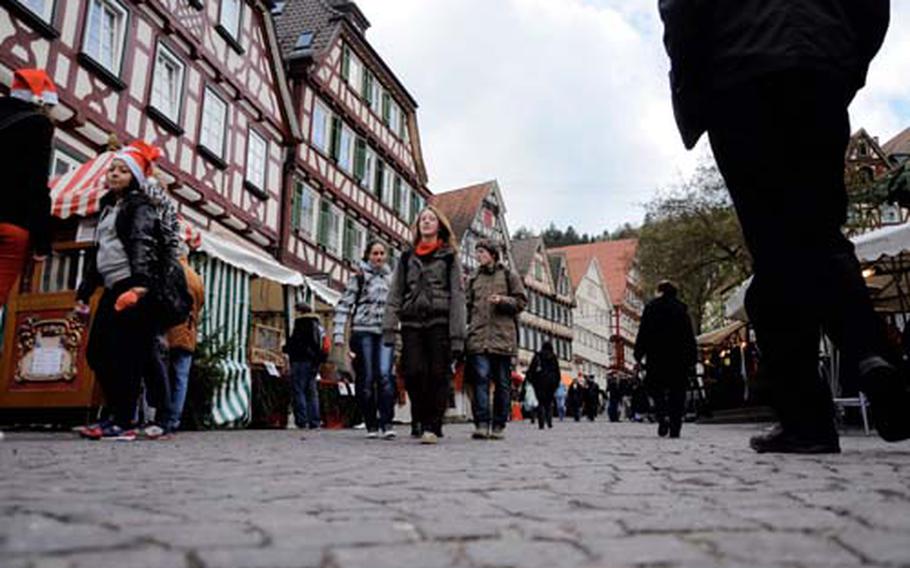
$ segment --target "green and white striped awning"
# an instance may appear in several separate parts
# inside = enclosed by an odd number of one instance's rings
[[[249,273],[209,255],[197,257],[194,264],[202,279],[205,290],[205,305],[201,314],[200,332],[203,337],[212,337],[232,346],[229,354],[222,364],[227,380],[214,393],[212,416],[214,425],[223,427],[244,426],[251,420],[251,374],[247,359],[247,348],[249,337],[251,313],[250,302],[250,282],[252,277]]]

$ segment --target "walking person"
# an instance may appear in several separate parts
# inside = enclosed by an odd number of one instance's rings
[[[519,275],[500,262],[500,247],[492,241],[482,240],[475,245],[475,253],[479,267],[468,283],[466,293],[467,321],[467,339],[466,343],[467,365],[470,371],[474,390],[472,405],[475,429],[472,435],[474,439],[502,439],[509,416],[511,393],[511,360],[517,353],[518,316],[527,304],[527,295]],[[491,386],[494,393],[491,414],[490,395]]]
[[[453,361],[459,360],[464,352],[466,307],[461,265],[450,224],[444,215],[431,205],[418,214],[412,245],[402,255],[394,271],[383,323],[383,340],[386,345],[394,345],[396,333],[401,333],[402,345],[401,362],[411,404],[412,421],[416,420],[423,429],[420,440],[422,444],[436,444],[442,433],[442,420],[448,404]]]
[[[567,389],[564,383],[560,381],[555,392],[555,396],[556,408],[560,422],[564,421],[566,414],[566,407]]]
[[[634,356],[639,365],[644,366],[646,389],[654,401],[654,409],[658,422],[658,436],[678,438],[680,434],[689,374],[693,372],[697,357],[696,340],[686,305],[678,299],[677,289],[671,282],[663,281],[657,287],[658,296],[647,304],[643,312],[634,348]]]
[[[346,288],[335,309],[334,324],[334,344],[343,346],[346,325],[351,322],[350,344],[356,381],[355,388],[369,438],[395,439],[396,435],[393,425],[395,394],[392,373],[394,347],[382,342],[382,326],[391,278],[391,271],[386,261],[387,255],[386,245],[379,241],[373,241],[368,244],[358,267],[359,272],[348,281]]]
[[[707,3],[682,0],[661,0],[659,6],[665,26],[665,44],[672,63],[671,86],[677,123],[687,149],[707,130],[717,164],[730,192],[753,262],[754,276],[744,302],[761,351],[761,370],[772,382],[779,425],[766,434],[752,438],[750,445],[756,452],[835,453],[840,451],[830,387],[820,378],[818,355],[820,329],[834,341],[846,361],[857,361],[861,389],[869,398],[878,432],[887,442],[910,438],[910,392],[905,381],[883,357],[886,352],[881,320],[876,316],[851,243],[842,233],[847,203],[843,163],[850,132],[847,107],[864,83],[870,62],[882,44],[889,21],[889,0],[802,0],[721,0]],[[793,294],[792,283],[799,281],[808,294]]]
[[[608,401],[607,412],[608,418],[610,422],[618,422],[620,417],[620,406],[622,398],[622,391],[618,380],[615,376],[611,376],[608,380],[607,389]]]
[[[318,429],[321,423],[317,379],[320,364],[325,361],[325,354],[322,348],[324,333],[320,320],[307,303],[299,302],[296,307],[299,316],[295,319],[293,331],[283,350],[288,356],[291,368],[292,406],[295,425],[301,429]]]
[[[584,397],[584,389],[577,378],[574,378],[569,386],[567,396],[567,410],[576,422],[580,421],[583,407]]]
[[[75,312],[84,318],[88,316],[88,301],[98,287],[103,286],[104,290],[92,323],[86,354],[88,362],[100,383],[110,415],[108,419],[82,430],[82,435],[92,439],[133,440],[136,436],[134,425],[144,375],[160,420],[167,421],[168,384],[157,384],[164,376],[148,372],[157,356],[161,330],[166,321],[163,301],[175,300],[163,297],[174,289],[174,284],[164,281],[165,275],[161,265],[161,230],[155,205],[143,189],[154,162],[160,155],[160,149],[138,141],[116,153],[107,173],[107,193],[101,203],[102,209],[95,236],[95,245],[88,257],[78,291]]]
[[[0,310],[6,304],[10,290],[24,269],[30,251],[35,260],[43,260],[50,252],[50,233],[51,204],[48,181],[54,126],[48,115],[50,108],[58,103],[56,88],[46,73],[39,69],[18,69],[14,74],[9,97],[0,98],[0,151],[5,188],[3,206],[0,210]]]
[[[536,391],[538,400],[537,417],[539,429],[552,428],[552,416],[554,401],[558,389],[561,385],[561,374],[558,361],[551,342],[545,341],[537,353],[533,357],[526,375],[526,381],[530,383]],[[563,409],[560,416],[560,421],[565,414],[564,407],[565,397],[563,394]]]
[[[201,278],[189,264],[185,250],[178,260],[183,269],[192,302],[190,314],[186,321],[168,330],[166,337],[168,348],[168,378],[170,382],[170,402],[166,430],[172,433],[179,429],[187,392],[191,367],[198,340],[199,316],[205,301],[204,287]]]
[[[585,376],[583,398],[584,413],[588,420],[594,422],[600,410],[600,389],[594,380],[592,375]]]

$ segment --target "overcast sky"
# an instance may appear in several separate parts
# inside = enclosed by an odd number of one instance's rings
[[[503,191],[510,230],[525,225],[539,230],[553,220],[558,226],[573,225],[581,232],[598,233],[626,222],[641,223],[644,202],[691,170],[699,154],[708,154],[705,139],[691,154],[684,151],[673,121],[666,77],[669,66],[661,41],[662,28],[654,0],[357,0],[372,25],[366,36],[418,102],[418,123],[432,192],[440,192],[495,178]],[[910,124],[910,34],[898,30],[910,30],[910,1],[892,2],[892,23],[882,51],[873,63],[867,87],[850,107],[854,131],[861,126],[884,142]]]

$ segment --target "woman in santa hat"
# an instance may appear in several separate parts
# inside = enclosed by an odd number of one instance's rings
[[[57,94],[54,84],[42,69],[20,69],[15,72],[9,97],[0,98],[0,169],[3,173],[3,205],[0,209],[0,308],[6,303],[10,290],[22,271],[30,251],[36,260],[42,260],[50,251],[50,199],[48,185],[48,165],[50,161],[54,125],[47,115],[49,108],[57,103]]]
[[[108,194],[102,199],[102,208],[95,236],[95,247],[89,257],[77,295],[77,313],[88,314],[87,303],[97,287],[104,286],[104,291],[95,314],[89,338],[87,358],[101,385],[111,419],[81,431],[88,438],[132,440],[135,436],[134,423],[143,375],[151,382],[159,381],[152,373],[145,373],[156,354],[159,328],[149,300],[153,286],[158,286],[159,246],[160,228],[156,206],[144,190],[154,162],[162,154],[157,147],[138,141],[116,152],[107,174]],[[166,390],[166,385],[148,385],[150,391]],[[166,405],[156,405],[159,413],[166,413]],[[155,416],[158,421],[164,423],[167,416]]]

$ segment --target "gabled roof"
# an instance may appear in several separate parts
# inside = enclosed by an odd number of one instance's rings
[[[864,128],[861,128],[851,136],[848,143],[847,152],[847,160],[859,159],[859,156],[851,156],[853,149],[860,139],[864,139],[869,149],[866,159],[874,159],[875,157],[887,163],[888,161],[887,154],[879,144],[876,138],[870,135]]]
[[[882,145],[882,149],[889,157],[895,154],[901,154],[910,155],[910,126]]]
[[[456,238],[460,243],[464,235],[473,222],[482,205],[483,201],[496,185],[496,181],[488,181],[466,187],[432,195],[429,199],[429,203],[435,206],[446,215],[451,223]]]
[[[551,249],[551,253],[559,253],[564,255],[566,259],[570,279],[571,279],[573,290],[577,291],[578,287],[588,271],[591,263],[597,257],[584,250],[573,247],[560,247],[562,248]],[[601,278],[603,281],[603,276],[601,273]]]
[[[513,259],[515,264],[514,268],[522,277],[526,276],[530,268],[533,258],[539,247],[543,245],[543,241],[541,237],[531,237],[526,239],[512,240],[511,242]]]
[[[413,108],[417,108],[416,101],[384,61],[366,39],[364,33],[369,23],[354,2],[349,0],[288,0],[280,13],[274,16],[280,45],[283,55],[286,60],[291,58],[301,34],[311,33],[309,48],[303,52],[317,57],[325,52],[346,25],[351,35],[358,38],[361,45],[386,82],[386,87],[396,90],[400,98],[404,98]]]
[[[622,303],[625,297],[629,275],[633,265],[638,245],[638,239],[622,239],[611,241],[604,241],[558,248],[553,252],[563,252],[570,258],[584,259],[597,258],[600,266],[611,302],[615,305]],[[571,259],[570,261],[570,274],[573,274],[573,285],[578,286],[571,268]],[[578,265],[584,264],[582,260],[578,260]],[[583,270],[587,270],[586,264]]]

